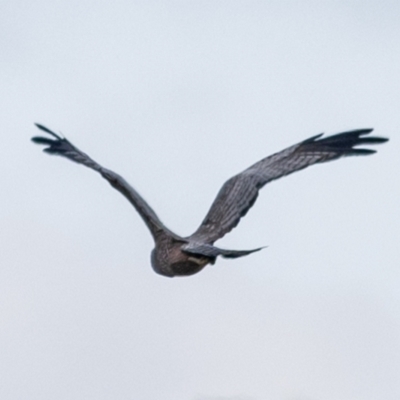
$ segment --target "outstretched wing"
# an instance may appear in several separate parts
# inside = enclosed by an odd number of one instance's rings
[[[268,182],[315,164],[337,159],[344,156],[375,154],[376,150],[353,148],[362,144],[376,144],[385,142],[389,139],[378,137],[366,137],[373,129],[360,129],[341,133],[320,139],[322,134],[314,136],[302,142],[263,159],[237,175],[229,179],[221,188],[208,213],[198,229],[190,238],[191,242],[212,243],[223,236],[237,226],[240,220],[253,205],[257,198],[259,190]]]
[[[49,145],[44,150],[46,153],[60,155],[94,170],[100,173],[112,186],[126,197],[139,213],[155,238],[161,233],[167,233],[173,235],[161,222],[156,214],[153,210],[134,188],[129,185],[121,176],[103,167],[90,158],[89,156],[81,151],[65,138],[61,137],[41,124],[35,124],[38,128],[54,137],[54,139],[40,136],[32,138],[32,141],[38,144]]]

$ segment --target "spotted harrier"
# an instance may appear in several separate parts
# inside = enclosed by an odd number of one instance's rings
[[[373,145],[386,142],[387,138],[368,136],[373,129],[361,129],[345,132],[322,138],[323,134],[319,134],[263,159],[226,181],[220,190],[205,218],[196,231],[188,237],[182,237],[174,233],[163,224],[154,211],[138,192],[119,175],[112,171],[103,167],[80,150],[64,137],[60,136],[41,124],[35,124],[40,129],[53,137],[53,139],[41,136],[32,138],[33,142],[48,146],[43,150],[47,153],[62,156],[96,171],[129,200],[144,221],[153,236],[155,247],[151,253],[151,264],[155,272],[168,277],[192,275],[202,270],[206,265],[215,263],[218,256],[226,258],[238,258],[260,250],[261,248],[249,250],[234,250],[222,249],[214,246],[214,242],[221,238],[235,227],[256,201],[260,189],[267,183],[312,165],[338,159],[346,156],[374,154],[375,150],[354,147],[363,144]]]

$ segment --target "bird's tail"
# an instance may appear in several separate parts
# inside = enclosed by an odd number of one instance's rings
[[[258,248],[249,250],[236,250],[222,249],[217,247],[210,244],[195,244],[190,242],[182,247],[182,251],[192,254],[200,255],[208,257],[216,258],[217,256],[221,256],[225,258],[237,258],[249,255],[250,254],[259,251],[265,247]]]

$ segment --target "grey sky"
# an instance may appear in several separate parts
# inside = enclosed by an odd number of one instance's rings
[[[400,52],[399,3],[395,1],[332,2],[190,1],[184,2],[94,1],[3,1],[0,16],[1,137],[2,141],[0,291],[0,399],[192,400],[209,399],[294,400],[394,400],[400,397],[400,249],[399,178]],[[376,135],[392,139],[372,157],[346,159],[302,171],[267,186],[240,226],[218,244],[242,249],[268,245],[262,252],[234,261],[221,260],[191,278],[168,279],[155,275],[150,266],[151,235],[127,201],[91,171],[60,158],[46,156],[28,140],[38,132],[32,122],[40,122],[65,135],[97,161],[123,175],[147,199],[167,225],[181,234],[191,234],[201,221],[223,181],[263,157],[320,132],[334,133],[351,128],[374,127]]]

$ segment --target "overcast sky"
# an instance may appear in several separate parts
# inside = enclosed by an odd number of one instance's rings
[[[0,399],[10,400],[398,400],[400,396],[400,177],[399,137],[400,115],[400,3],[396,1],[169,1],[15,0],[2,2],[0,16],[1,205],[0,210]],[[94,172],[61,158],[44,155],[29,139],[38,133],[32,122],[40,122],[63,134],[97,161],[123,175],[146,198],[169,228],[184,236],[193,232],[201,221],[223,181],[260,159],[319,132],[334,133],[349,129],[374,127],[376,135],[391,138],[374,156],[345,159],[307,169],[265,187],[256,204],[236,230],[217,243],[223,247],[243,249],[268,245],[263,251],[237,260],[221,260],[193,277],[168,279],[155,274],[149,265],[153,239],[131,205]]]

